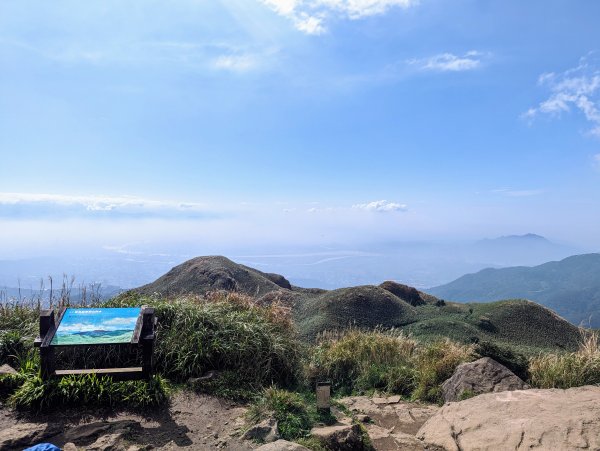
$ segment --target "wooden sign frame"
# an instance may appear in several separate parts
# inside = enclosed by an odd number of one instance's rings
[[[153,353],[155,341],[155,332],[156,320],[154,308],[142,305],[133,333],[131,341],[127,343],[100,343],[53,345],[52,342],[66,311],[65,307],[60,308],[56,317],[54,310],[41,310],[39,322],[39,335],[33,344],[40,349],[41,378],[45,380],[54,377],[62,377],[70,375],[93,374],[110,376],[114,379],[121,380],[149,379],[153,373]],[[84,348],[96,346],[129,346],[133,348],[141,347],[142,353],[142,367],[117,368],[56,369],[55,352],[57,348]]]

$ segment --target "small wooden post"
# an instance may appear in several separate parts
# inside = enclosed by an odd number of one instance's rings
[[[327,381],[317,382],[316,389],[317,409],[321,411],[327,412],[331,411],[330,410],[331,382]]]
[[[53,332],[56,327],[54,310],[42,310],[40,313],[39,331],[40,335],[35,341],[35,346],[40,347],[40,362],[41,376],[44,381],[54,374],[54,353],[53,349],[47,342],[46,338],[48,334]]]
[[[151,378],[153,371],[153,352],[155,337],[155,333],[154,329],[155,323],[155,313],[154,308],[148,307],[144,307],[142,310],[142,327],[140,336],[140,340],[142,345],[142,369],[143,377],[147,379]]]

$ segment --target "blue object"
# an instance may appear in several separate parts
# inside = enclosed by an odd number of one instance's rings
[[[22,451],[61,451],[61,449],[52,444],[48,443],[42,443],[29,447]]]

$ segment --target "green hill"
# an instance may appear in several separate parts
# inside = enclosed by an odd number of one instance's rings
[[[574,324],[583,324],[596,328],[600,328],[600,254],[586,254],[570,257],[560,261],[547,263],[533,267],[515,267],[499,269],[485,269],[477,273],[466,275],[450,283],[427,290],[431,294],[448,300],[464,302],[473,301],[483,302],[511,298],[524,298],[533,300],[553,310]]]
[[[350,327],[365,329],[384,328],[396,328],[406,330],[416,337],[428,340],[440,337],[447,337],[464,342],[492,341],[515,346],[534,352],[540,349],[576,349],[580,336],[578,329],[548,309],[533,302],[522,300],[513,300],[489,303],[472,303],[466,304],[442,301],[434,296],[419,291],[412,287],[389,281],[384,282],[379,286],[360,286],[333,290],[309,289],[293,286],[282,276],[264,273],[236,263],[224,257],[199,257],[179,265],[152,283],[132,291],[137,294],[147,295],[155,293],[169,297],[190,293],[202,295],[211,290],[223,290],[242,293],[254,297],[259,304],[282,303],[290,309],[296,328],[303,338],[310,341],[320,332],[340,330]]]

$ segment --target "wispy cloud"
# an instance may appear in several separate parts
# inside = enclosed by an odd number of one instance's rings
[[[425,58],[411,59],[406,62],[409,64],[415,66],[422,70],[446,72],[457,72],[473,70],[480,67],[484,58],[489,57],[488,53],[473,50],[461,55],[456,55],[452,53],[444,53]]]
[[[0,216],[17,218],[30,217],[104,217],[117,218],[121,217],[134,218],[159,217],[180,217],[184,218],[197,217],[210,217],[215,216],[215,212],[209,210],[207,206],[199,203],[173,202],[154,200],[130,196],[81,196],[50,194],[12,193],[0,193]]]
[[[531,108],[523,114],[522,118],[531,121],[540,115],[548,115],[552,117],[559,117],[564,113],[570,113],[573,109],[582,113],[586,120],[591,126],[590,133],[600,139],[600,53],[593,52],[580,59],[579,66],[560,73],[551,72],[542,74],[538,80],[538,84],[550,91],[550,96],[536,106]]]
[[[257,68],[259,64],[257,56],[249,54],[242,54],[240,55],[222,55],[216,58],[213,63],[214,68],[217,69],[226,70],[236,72],[246,72]]]
[[[367,203],[357,204],[353,205],[352,209],[366,210],[364,211],[381,212],[406,211],[407,205],[394,202],[390,202],[386,200],[380,200]]]
[[[296,29],[307,34],[318,35],[327,31],[326,23],[337,18],[355,20],[370,16],[383,14],[393,7],[407,8],[418,3],[418,0],[258,0],[280,15],[291,20]]]

